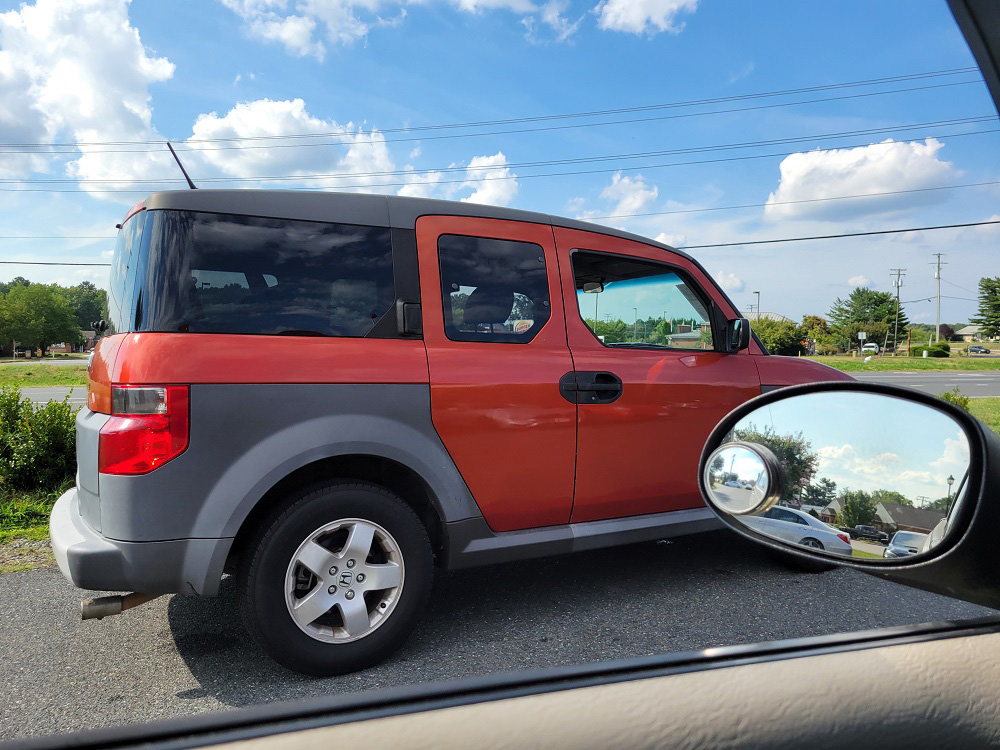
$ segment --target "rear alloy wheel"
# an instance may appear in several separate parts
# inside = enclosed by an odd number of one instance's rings
[[[825,549],[822,543],[815,539],[811,538],[806,538],[800,541],[800,545],[809,548],[821,550]]]
[[[409,507],[389,491],[369,483],[337,482],[314,487],[290,500],[289,506],[260,533],[241,571],[244,613],[249,629],[265,650],[280,663],[297,672],[319,676],[338,674],[368,667],[387,657],[404,642],[419,618],[429,596],[433,572],[431,546],[423,525]]]

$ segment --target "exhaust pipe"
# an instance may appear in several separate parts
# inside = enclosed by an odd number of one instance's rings
[[[81,601],[81,620],[96,619],[117,615],[128,609],[139,606],[161,596],[157,594],[132,593],[124,595],[116,595],[93,598]]]

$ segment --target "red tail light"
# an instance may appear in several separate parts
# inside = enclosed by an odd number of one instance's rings
[[[839,539],[850,545],[850,537],[845,533],[838,533],[837,535]]]
[[[179,455],[187,448],[189,433],[189,399],[187,386],[111,386],[112,415],[101,430],[99,442],[99,471],[106,474],[129,475],[147,474]]]

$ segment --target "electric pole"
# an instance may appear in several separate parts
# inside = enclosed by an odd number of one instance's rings
[[[936,303],[936,324],[935,343],[940,342],[940,328],[941,320],[940,316],[941,296],[941,266],[946,264],[941,262],[942,253],[935,253],[936,259],[936,267],[935,276],[937,288]]]
[[[890,269],[890,275],[895,274],[895,278],[892,283],[896,290],[896,306],[894,327],[893,334],[893,356],[896,356],[898,348],[898,324],[900,308],[900,289],[902,285],[902,276],[907,269],[899,268]]]

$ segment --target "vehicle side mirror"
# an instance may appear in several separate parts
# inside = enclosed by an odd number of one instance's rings
[[[108,324],[106,320],[101,319],[97,321],[92,322],[91,325],[94,331],[98,333],[104,333],[108,328]]]
[[[744,318],[729,319],[726,326],[725,345],[725,352],[733,353],[747,349],[750,343],[750,324],[748,320]]]
[[[902,584],[1000,609],[1000,581],[995,572],[1000,563],[995,530],[1000,524],[1000,438],[969,414],[939,398],[902,388],[867,383],[842,381],[789,387],[762,395],[737,408],[718,424],[705,446],[699,469],[700,490],[710,508],[730,527],[764,545],[803,559],[816,558],[865,571]]]

